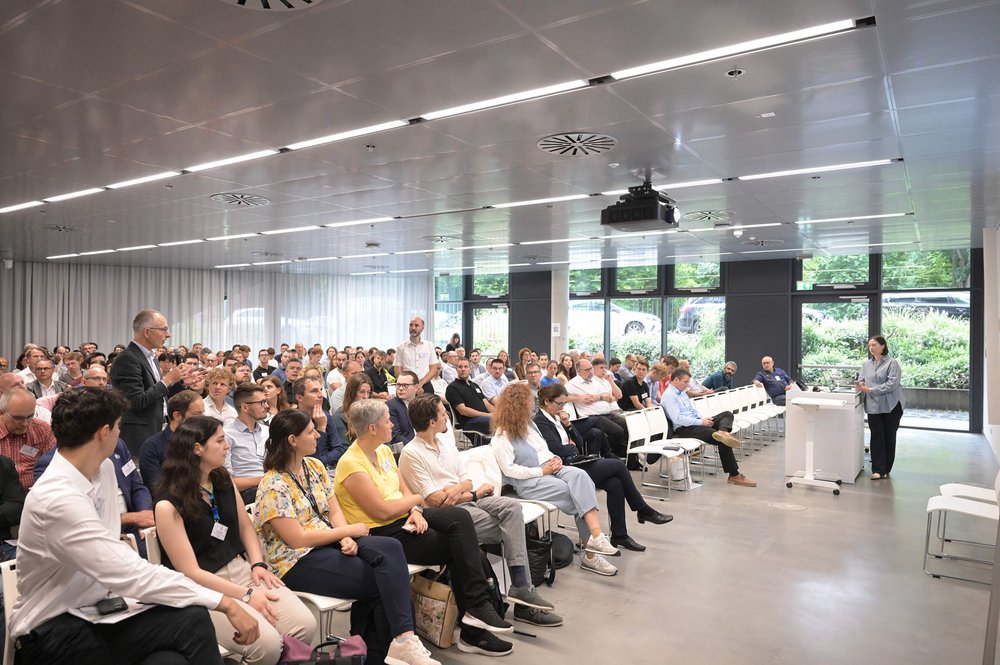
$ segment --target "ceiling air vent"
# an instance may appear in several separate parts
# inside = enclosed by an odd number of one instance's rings
[[[731,211],[725,210],[704,210],[690,212],[683,214],[683,219],[687,221],[700,222],[711,222],[717,225],[727,225],[731,223],[734,215]]]
[[[303,9],[319,4],[322,0],[222,0],[225,4],[247,9],[256,10],[279,11],[291,11]]]
[[[435,244],[445,244],[455,242],[461,242],[461,238],[457,236],[447,235],[430,235],[422,237],[423,241]]]
[[[783,245],[785,241],[776,239],[766,240],[762,240],[757,239],[753,240],[742,241],[740,244],[746,247],[757,247],[764,248],[777,247]]]
[[[82,228],[67,225],[53,224],[49,224],[44,227],[46,230],[59,233],[77,233],[84,232]]]
[[[245,193],[217,193],[210,196],[212,201],[219,203],[240,207],[252,207],[265,206],[270,204],[270,200],[260,195]]]
[[[608,135],[583,132],[570,132],[547,136],[538,141],[537,145],[542,151],[559,156],[582,157],[606,153],[617,145],[617,139]]]

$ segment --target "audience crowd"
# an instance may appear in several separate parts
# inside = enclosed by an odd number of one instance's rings
[[[667,355],[653,361],[629,353],[623,360],[573,351],[557,358],[522,347],[513,366],[506,352],[466,351],[457,333],[443,350],[424,338],[424,320],[412,319],[406,339],[393,349],[294,344],[255,350],[243,344],[217,352],[200,343],[173,346],[166,316],[152,309],[135,315],[132,340],[105,355],[94,341],[51,349],[28,343],[13,362],[0,356],[0,560],[17,559],[19,598],[8,620],[18,663],[221,662],[216,642],[244,662],[274,665],[280,658],[284,641],[320,642],[315,619],[295,591],[352,599],[351,632],[366,638],[369,663],[433,665],[437,662],[417,635],[406,564],[446,566],[458,608],[459,650],[493,656],[511,654],[513,628],[491,602],[491,570],[480,546],[499,546],[511,577],[505,600],[514,606],[513,619],[545,628],[564,621],[531,583],[521,499],[548,501],[576,519],[582,570],[610,577],[619,571],[609,558],[647,549],[628,533],[626,506],[640,523],[665,524],[673,519],[646,504],[628,472],[642,467],[629,449],[625,412],[662,407],[677,434],[716,445],[730,484],[754,486],[736,465],[731,413],[699,417],[689,398],[732,388],[733,362],[697,383],[686,360]],[[137,616],[112,624],[94,624],[76,609],[112,595],[139,601]],[[486,461],[510,494],[466,469],[458,449],[468,442],[487,445]],[[777,402],[785,394],[787,377],[766,357],[757,378]],[[146,529],[155,526],[161,567],[147,563]],[[603,532],[600,513],[606,510],[610,533]]]

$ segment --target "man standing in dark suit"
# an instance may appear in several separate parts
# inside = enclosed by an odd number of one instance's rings
[[[110,379],[113,385],[125,395],[131,405],[121,418],[120,437],[126,444],[132,456],[137,459],[142,443],[162,429],[165,423],[165,402],[168,397],[184,389],[184,381],[191,373],[191,368],[182,362],[165,374],[161,374],[158,359],[158,352],[170,335],[166,319],[159,311],[146,309],[139,312],[132,322],[134,337],[124,352],[119,354],[112,366]]]

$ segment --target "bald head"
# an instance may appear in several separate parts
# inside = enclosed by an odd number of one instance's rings
[[[10,434],[17,436],[26,433],[34,417],[36,405],[36,400],[33,394],[22,388],[16,387],[0,394],[0,410],[4,425]]]
[[[6,373],[0,376],[0,394],[5,393],[12,388],[17,387],[25,388],[25,383],[23,377],[14,371],[13,373]]]

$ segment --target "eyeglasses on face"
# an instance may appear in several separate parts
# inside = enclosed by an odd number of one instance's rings
[[[404,383],[398,382],[395,384],[397,388],[406,388],[413,387],[416,385],[413,383]]]

